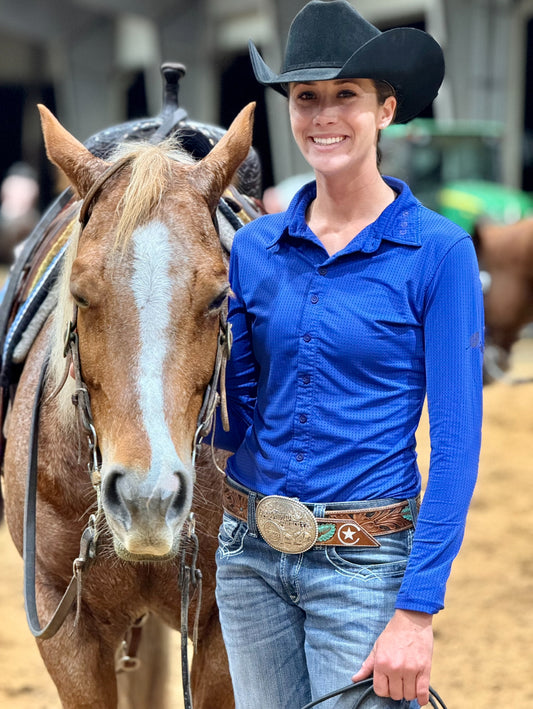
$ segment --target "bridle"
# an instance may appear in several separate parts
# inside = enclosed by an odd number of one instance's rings
[[[48,623],[42,628],[37,614],[35,590],[37,468],[40,407],[48,368],[48,357],[42,368],[33,407],[25,507],[24,534],[24,584],[26,615],[30,630],[36,638],[47,639],[55,635],[64,622],[74,603],[77,601],[76,624],[80,614],[83,577],[95,560],[99,527],[103,516],[101,497],[101,459],[88,390],[82,378],[77,327],[78,305],[74,304],[72,317],[67,326],[64,339],[64,354],[66,365],[63,377],[48,399],[57,395],[67,381],[71,364],[75,381],[75,391],[72,400],[76,407],[81,427],[87,436],[90,459],[88,467],[91,481],[96,493],[97,507],[96,513],[91,515],[81,538],[79,556],[73,561],[73,573],[67,589]],[[227,319],[227,297],[220,312],[216,354],[213,374],[205,392],[198,418],[193,445],[193,463],[202,441],[211,430],[217,407],[221,406],[221,418],[224,429],[229,431],[225,384],[226,364],[230,356],[232,343],[231,326]],[[195,530],[194,516],[192,511],[187,520],[187,534],[181,545],[179,578],[181,594],[182,676],[185,709],[192,709],[188,663],[188,648],[187,643],[190,588],[197,590],[198,600],[193,636],[195,643],[200,609],[202,575],[196,564],[198,553],[198,540]],[[82,232],[88,222],[94,202],[109,179],[118,173],[132,160],[127,156],[109,166],[91,186],[81,205],[79,216]],[[130,660],[118,664],[123,669],[136,669],[137,664],[127,651],[122,660]],[[135,624],[135,642],[138,643],[141,622]]]
[[[198,419],[195,440],[195,451],[202,441],[210,431],[217,406],[221,405],[221,418],[224,430],[229,431],[229,422],[227,410],[225,382],[225,376],[226,364],[230,356],[232,343],[231,325],[227,319],[227,309],[228,299],[226,298],[219,315],[219,332],[217,342],[217,349],[213,374],[205,393]],[[83,230],[88,222],[92,205],[100,191],[110,178],[122,170],[131,160],[131,156],[126,156],[109,166],[92,185],[84,199],[80,209],[79,221]],[[79,383],[84,392],[83,397],[85,403],[80,410],[82,424],[85,430],[92,419],[90,412],[90,404],[87,390],[81,379],[81,366],[79,360],[79,350],[73,336],[76,330],[77,314],[77,307],[75,304],[73,318],[68,327],[65,339],[65,357],[68,352],[68,347],[71,343],[76,345],[75,349],[71,349],[71,355],[75,370],[79,372]]]

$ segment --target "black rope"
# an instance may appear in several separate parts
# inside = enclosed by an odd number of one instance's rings
[[[356,683],[351,684],[336,690],[313,701],[305,705],[302,709],[310,709],[330,699],[345,693],[348,693],[356,689],[369,685],[362,694],[355,702],[352,709],[364,709],[363,704],[370,695],[374,693],[373,686],[373,678],[368,678]],[[430,695],[429,704],[435,709],[447,709],[447,708],[439,694],[430,686]]]
[[[189,532],[187,538],[182,541],[180,560],[179,582],[181,593],[181,622],[180,626],[181,640],[181,662],[183,699],[184,709],[193,709],[190,681],[190,676],[188,660],[188,630],[189,608],[191,596],[190,591],[191,587],[198,591],[197,610],[194,623],[193,638],[194,649],[196,649],[197,630],[201,600],[202,580],[202,573],[196,566],[199,548],[198,538],[193,528]],[[187,555],[190,551],[191,563],[187,565]]]

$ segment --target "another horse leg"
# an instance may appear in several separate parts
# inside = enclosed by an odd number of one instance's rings
[[[98,638],[85,635],[80,639],[75,631],[68,638],[66,633],[60,633],[54,638],[38,642],[40,652],[49,674],[56,686],[63,709],[117,709],[117,697],[116,682],[111,652],[103,652]],[[72,637],[78,639],[72,643]]]
[[[56,686],[63,709],[117,709],[117,695],[113,647],[100,635],[98,626],[91,617],[90,624],[82,617],[75,627],[72,612],[56,635],[46,640],[37,640],[38,647],[49,674]],[[37,592],[39,614],[41,618],[50,618],[60,598],[56,593],[52,593],[49,586],[38,584],[36,588]]]
[[[211,617],[209,622],[201,633],[197,649],[194,654],[191,667],[191,687],[194,705],[194,709],[234,709],[234,699],[226,652],[222,636],[222,632],[218,618],[218,610]]]
[[[169,675],[169,636],[172,631],[160,620],[150,613],[146,622],[142,627],[141,639],[137,656],[139,663],[138,669],[131,671],[122,671],[117,674],[118,692],[119,698],[118,709],[167,709],[169,705],[167,686],[167,682]]]

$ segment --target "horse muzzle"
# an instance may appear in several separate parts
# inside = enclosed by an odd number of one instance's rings
[[[156,560],[164,560],[174,557],[178,551],[182,527],[191,509],[193,481],[192,474],[184,469],[175,470],[171,472],[150,471],[142,475],[137,471],[116,467],[107,471],[102,470],[102,503],[108,526],[113,536],[115,551],[119,557],[129,561]]]

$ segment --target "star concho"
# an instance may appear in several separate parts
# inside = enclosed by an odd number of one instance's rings
[[[262,498],[257,505],[256,512],[256,518],[257,526],[263,538],[270,546],[279,551],[291,554],[301,553],[310,549],[316,542],[318,535],[318,527],[316,519],[310,509],[296,499],[273,495]]]
[[[349,546],[356,546],[360,540],[360,534],[361,528],[355,523],[345,523],[339,528],[338,532],[338,536],[341,544]]]

